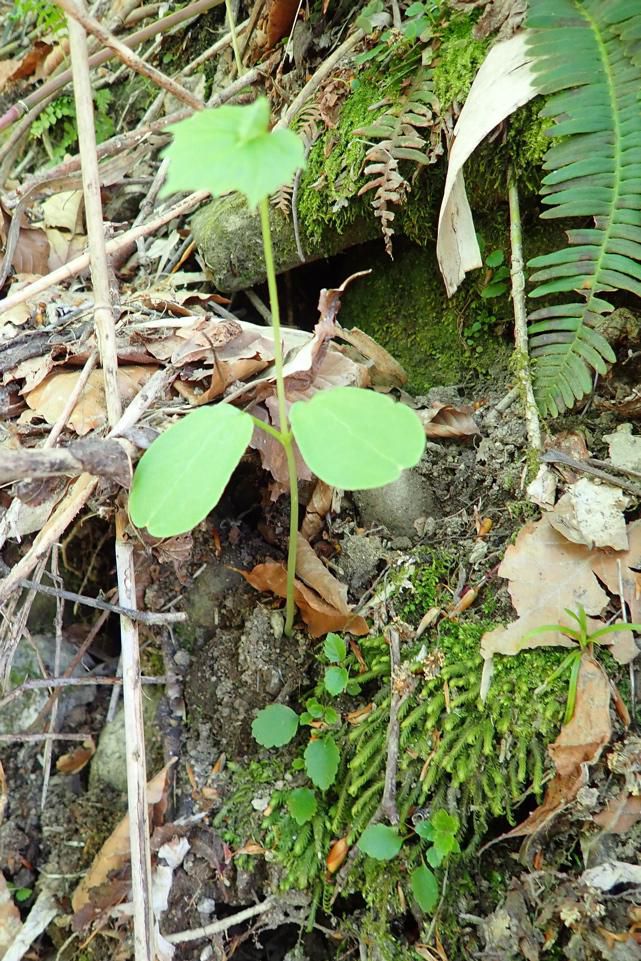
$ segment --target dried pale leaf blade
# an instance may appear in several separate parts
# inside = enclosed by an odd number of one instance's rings
[[[632,471],[641,472],[641,436],[632,434],[633,429],[631,423],[619,424],[615,433],[604,435],[603,440],[607,442],[611,461],[614,467]]]
[[[215,197],[231,191],[237,191],[243,194],[252,208],[282,185],[290,182],[297,170],[303,167],[305,162],[304,147],[300,138],[290,130],[282,129],[269,132],[269,104],[266,97],[260,97],[252,103],[241,106],[227,105],[210,110],[203,110],[168,128],[174,135],[173,143],[164,151],[170,162],[165,192],[207,190]]]
[[[424,430],[414,411],[384,395],[356,388],[345,387],[316,394],[310,401],[295,403],[290,410],[292,430],[305,462],[314,473],[328,484],[348,490],[369,489],[390,483],[399,477],[403,469],[413,467],[419,461],[425,446]]]
[[[136,469],[129,500],[129,509],[132,520],[139,527],[146,527],[154,537],[174,536],[190,530],[203,519],[216,504],[249,443],[253,430],[253,419],[244,412],[224,403],[213,407],[202,407],[192,412],[161,435],[144,454]]]
[[[334,631],[347,631],[359,637],[370,632],[367,623],[363,617],[352,612],[342,613],[338,611],[300,581],[295,580],[295,602],[305,623],[313,637],[319,637]],[[274,562],[268,562],[258,565],[249,572],[239,572],[256,590],[273,593],[280,597],[286,597],[287,591],[286,587],[287,577],[285,564]]]
[[[626,550],[629,546],[625,518],[623,512],[630,504],[630,499],[618,488],[596,483],[588,478],[581,478],[568,489],[558,502],[549,516],[551,525],[570,541],[592,548],[610,547],[618,551]]]
[[[89,870],[78,885],[72,897],[72,909],[77,913],[91,899],[91,889],[97,887],[107,881],[110,872],[118,870],[122,865],[128,862],[130,854],[129,825],[129,816],[125,815],[97,854]],[[169,786],[169,774],[173,762],[164,767],[157,775],[147,783],[146,796],[149,805],[163,805]]]
[[[456,126],[454,143],[450,152],[449,164],[439,220],[437,247],[437,257],[449,297],[454,293],[464,278],[467,271],[481,267],[482,263],[471,212],[465,189],[462,171],[463,165],[483,139],[508,116],[536,95],[531,59],[527,52],[527,31],[523,31],[510,39],[494,45],[478,72]]]
[[[19,910],[8,887],[4,874],[0,873],[0,959],[4,957],[8,949],[14,942],[19,933],[22,929],[22,924]]]
[[[557,631],[527,637],[529,632],[546,624],[561,624],[572,626],[573,622],[565,612],[566,608],[577,610],[581,605],[589,615],[598,616],[607,604],[608,596],[600,585],[592,567],[599,557],[599,552],[567,541],[551,524],[546,514],[540,521],[527,524],[521,530],[514,545],[510,545],[499,568],[499,575],[509,580],[509,590],[513,604],[519,616],[518,620],[504,628],[497,628],[483,636],[480,647],[485,658],[497,654],[513,655],[530,648],[557,645],[570,647],[574,644]]]

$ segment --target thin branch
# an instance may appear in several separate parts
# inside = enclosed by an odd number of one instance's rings
[[[27,691],[42,689],[95,686],[108,686],[121,685],[124,680],[120,677],[89,676],[71,677],[36,678],[28,680],[12,690],[0,700],[0,709],[15,700]],[[141,684],[154,685],[165,684],[165,676],[159,676],[149,677],[144,675],[141,679]]]
[[[399,713],[402,706],[415,689],[418,680],[410,674],[404,675],[401,661],[399,632],[395,627],[389,630],[390,652],[390,666],[391,700],[387,736],[387,755],[383,795],[378,809],[372,821],[374,823],[384,817],[393,825],[398,824],[399,818],[396,802],[396,786],[398,766],[400,727]]]
[[[120,60],[131,69],[150,80],[158,86],[167,91],[177,99],[195,110],[201,110],[204,106],[203,102],[180,84],[143,60],[132,51],[127,44],[122,42],[96,20],[77,6],[74,0],[54,0],[56,5],[83,27],[86,32],[92,34],[106,47],[112,50]]]
[[[184,943],[205,938],[209,938],[216,934],[222,933],[252,918],[266,913],[276,907],[277,903],[275,898],[267,898],[266,900],[227,917],[216,921],[202,927],[165,935],[165,939],[173,944]]]

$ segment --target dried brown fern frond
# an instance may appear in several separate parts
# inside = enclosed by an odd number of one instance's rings
[[[402,160],[421,166],[433,163],[442,151],[438,103],[435,96],[430,71],[421,66],[413,78],[393,104],[373,125],[356,130],[355,134],[374,142],[366,154],[364,172],[369,181],[359,190],[359,196],[371,191],[375,191],[372,203],[376,215],[380,220],[387,253],[392,257],[393,222],[396,214],[392,207],[401,207],[412,187],[406,175],[399,167]],[[421,131],[431,129],[431,135],[427,139]]]
[[[295,120],[295,129],[303,141],[306,156],[314,143],[323,131],[324,123],[320,107],[315,101],[308,101],[301,109]],[[295,185],[295,178],[291,183],[281,187],[270,197],[270,202],[273,207],[282,211],[286,216],[290,217],[292,206],[292,201]]]

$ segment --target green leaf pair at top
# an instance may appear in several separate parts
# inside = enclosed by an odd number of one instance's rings
[[[460,852],[460,848],[456,835],[459,829],[459,819],[443,810],[439,810],[428,820],[419,821],[414,830],[416,835],[424,842],[423,855],[426,861],[434,868],[438,868],[449,856]],[[391,860],[398,855],[405,840],[397,828],[378,823],[367,827],[358,841],[358,847],[364,854],[377,860]],[[433,912],[438,902],[439,890],[437,879],[433,871],[423,862],[411,872],[410,881],[412,892],[422,910],[428,913]]]
[[[156,537],[174,536],[192,529],[215,507],[250,442],[254,429],[266,431],[282,445],[287,461],[291,504],[287,574],[286,633],[291,634],[294,616],[294,584],[298,519],[298,487],[294,443],[310,470],[327,484],[347,490],[365,489],[387,485],[420,460],[425,444],[424,429],[415,412],[383,395],[357,388],[343,387],[317,392],[309,401],[297,401],[288,409],[283,367],[279,309],[269,217],[269,195],[291,181],[296,171],[304,166],[304,148],[301,139],[289,129],[269,130],[269,102],[261,97],[250,105],[204,110],[169,128],[175,137],[166,152],[170,162],[165,192],[208,190],[214,197],[236,190],[245,196],[250,209],[259,209],[273,327],[275,375],[279,425],[277,429],[244,411],[221,402],[194,410],[163,433],[143,455],[135,472],[128,506],[132,521]]]

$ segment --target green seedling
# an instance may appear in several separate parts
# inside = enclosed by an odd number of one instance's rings
[[[303,142],[289,129],[269,131],[269,103],[264,97],[249,105],[204,110],[169,128],[174,138],[166,153],[170,162],[165,192],[207,190],[215,197],[235,190],[244,195],[251,210],[259,210],[273,328],[275,381],[278,404],[278,427],[224,403],[195,410],[164,432],[143,455],[135,472],[128,506],[132,522],[157,537],[174,536],[192,529],[216,506],[255,429],[266,431],[283,447],[287,461],[290,497],[290,519],[287,569],[286,634],[291,635],[294,616],[294,584],[298,519],[298,482],[294,450],[295,442],[308,467],[328,484],[348,490],[373,488],[390,483],[419,461],[426,441],[422,425],[415,412],[383,395],[357,388],[341,387],[315,393],[311,400],[293,402],[289,411],[284,380],[279,308],[269,216],[269,195],[290,181],[305,162]]]
[[[544,625],[527,632],[525,638],[552,632],[559,632],[573,639],[578,645],[576,649],[572,650],[545,682],[535,690],[535,694],[541,693],[555,680],[567,673],[569,677],[568,693],[563,723],[568,724],[572,719],[576,705],[577,687],[581,661],[584,653],[591,654],[594,642],[605,636],[625,630],[641,631],[641,625],[618,622],[604,627],[590,633],[585,609],[579,605],[578,613],[566,608],[564,612],[576,622],[577,628],[561,624]]]

